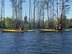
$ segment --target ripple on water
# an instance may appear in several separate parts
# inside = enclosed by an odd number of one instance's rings
[[[45,33],[33,32],[29,33],[31,32],[26,32],[24,33],[0,33],[0,54],[72,54],[72,33],[70,32],[56,33]]]

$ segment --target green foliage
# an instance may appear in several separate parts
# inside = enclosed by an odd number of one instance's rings
[[[5,25],[7,28],[11,28],[12,22],[11,18],[7,17],[5,20]]]
[[[68,27],[71,28],[72,28],[72,19],[69,19],[68,22]]]
[[[28,23],[27,18],[27,16],[25,16],[24,19],[24,23]]]
[[[58,21],[60,25],[61,23],[65,29],[67,26],[67,20],[66,16],[61,14],[61,15]]]
[[[26,29],[30,29],[30,25],[31,26],[31,30],[32,29],[34,25],[33,21],[35,20],[31,19],[31,23],[26,22],[28,23],[24,23],[24,21],[18,19],[12,20],[12,19],[8,17],[6,18],[2,21],[3,26],[4,24],[6,25],[1,28],[6,28],[4,27],[9,28],[15,28],[19,26],[21,26],[25,28]],[[50,19],[49,20],[45,20],[44,23],[44,28],[55,28],[55,27],[58,23],[63,25],[65,29],[66,28],[72,28],[72,19],[67,19],[66,16],[63,16],[62,18],[62,14],[61,16],[58,20],[59,21]],[[37,19],[35,23],[35,26],[38,26],[36,27],[40,29],[43,28],[43,23],[41,19]],[[0,22],[1,24],[1,20]],[[48,23],[48,21],[49,21],[49,22]]]
[[[27,29],[29,28],[29,24],[24,24],[24,28]]]

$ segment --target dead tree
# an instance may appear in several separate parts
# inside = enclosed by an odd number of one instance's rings
[[[0,16],[1,20],[1,27],[6,26],[4,24],[6,23],[3,23],[3,21],[5,18],[5,1],[3,0],[1,0],[1,8],[0,12],[1,12]]]
[[[22,17],[22,5],[24,1],[25,3],[25,0],[10,0],[12,4],[12,17],[14,21],[15,22],[16,22],[17,26],[19,21],[21,23]],[[21,24],[19,25],[21,26]]]
[[[35,8],[36,0],[34,0],[33,6],[34,4],[33,16],[34,19],[33,24],[34,22],[33,26],[35,29],[35,13],[36,9]]]
[[[31,14],[30,15],[31,11],[30,13],[31,9],[31,0],[29,0],[29,29],[30,27],[30,16]]]

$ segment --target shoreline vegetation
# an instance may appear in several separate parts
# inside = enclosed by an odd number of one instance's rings
[[[68,18],[66,18],[66,16],[64,17],[64,19],[59,18],[58,21],[57,20],[49,20],[49,23],[48,20],[45,20],[43,24],[42,20],[40,20],[41,22],[39,22],[39,20],[38,20],[35,23],[33,23],[34,20],[33,19],[31,19],[31,23],[29,23],[27,16],[25,20],[13,19],[12,18],[8,17],[1,21],[0,21],[0,28],[4,28],[4,29],[18,29],[19,27],[23,27],[24,29],[55,29],[55,28],[57,24],[62,24],[64,28],[72,28],[72,19],[68,19]],[[25,18],[25,17],[24,17]],[[35,24],[35,25],[34,25]]]
[[[28,15],[26,14],[23,19],[22,15],[23,17],[22,11],[23,13],[23,4],[22,6],[23,2],[24,1],[18,0],[20,1],[10,0],[10,1],[12,5],[12,11],[13,9],[12,13],[12,17],[10,18],[11,17],[6,17],[5,19],[4,6],[5,6],[4,3],[5,3],[4,0],[2,0],[1,3],[1,12],[0,27],[2,29],[6,29],[7,32],[7,30],[12,31],[20,31],[25,30],[23,31],[28,30],[30,31],[31,29],[31,31],[37,29],[43,31],[54,31],[59,30],[57,31],[61,30],[65,30],[71,28],[72,28],[72,19],[70,19],[68,18],[68,14],[70,10],[71,6],[70,8],[71,4],[70,6],[71,3],[70,0],[58,0],[60,1],[56,0],[52,0],[54,1],[48,0],[35,0],[33,1],[29,0],[29,8],[28,6],[29,10],[27,13],[30,15]],[[24,2],[26,2],[25,0]],[[48,30],[45,30],[46,29]]]
[[[43,31],[47,32],[45,31],[50,32],[54,32],[59,30],[56,30],[56,26],[59,22],[60,25],[60,19],[61,21],[60,17],[58,21],[54,20],[53,21],[49,21],[49,25],[47,24],[48,22],[46,19],[43,26],[42,22],[38,22],[38,21],[35,22],[35,26],[34,27],[33,20],[32,20],[30,24],[27,18],[23,21],[24,20],[14,19],[14,20],[8,17],[6,18],[4,20],[0,21],[0,30],[10,32],[22,32],[26,31],[27,32],[32,32],[36,30],[34,29],[39,29],[39,31]],[[63,31],[70,31],[66,29],[72,28],[72,19],[69,19],[65,18],[61,20],[64,21],[62,23],[63,27]],[[25,29],[20,31],[19,27],[23,27],[21,28]]]

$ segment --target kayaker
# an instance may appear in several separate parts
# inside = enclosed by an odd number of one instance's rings
[[[22,30],[21,26],[19,26],[19,30]]]
[[[59,25],[58,29],[61,30],[63,29],[62,24],[59,24]]]
[[[56,25],[56,30],[62,30],[63,28],[62,24],[58,24],[60,25]]]
[[[23,26],[21,29],[22,30],[24,30]]]

